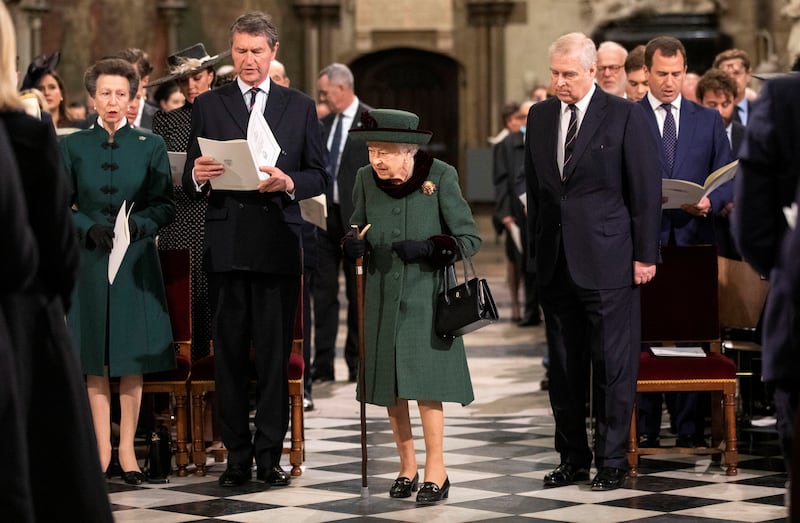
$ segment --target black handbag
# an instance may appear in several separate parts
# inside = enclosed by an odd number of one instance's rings
[[[149,483],[169,483],[168,475],[171,473],[172,449],[172,444],[170,430],[162,424],[155,430],[149,432],[149,451],[147,459],[146,477]]]
[[[478,277],[471,259],[465,255],[460,241],[457,241],[464,269],[464,283],[458,283],[455,264],[450,264],[443,269],[443,288],[438,296],[436,305],[434,326],[436,334],[441,337],[450,339],[476,330],[498,320],[498,314],[496,306],[486,280]],[[471,279],[468,275],[467,269],[468,264],[471,271]]]

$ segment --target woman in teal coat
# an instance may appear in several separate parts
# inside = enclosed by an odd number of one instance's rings
[[[137,91],[138,76],[131,64],[121,59],[103,59],[88,69],[84,80],[87,91],[95,101],[99,120],[91,128],[65,137],[60,142],[62,156],[73,187],[73,216],[82,247],[80,270],[72,308],[68,316],[68,323],[87,378],[87,387],[102,467],[107,469],[111,459],[109,376],[120,376],[120,427],[119,460],[124,480],[132,485],[146,481],[137,463],[133,444],[141,402],[143,374],[175,368],[175,360],[171,329],[155,238],[159,229],[172,221],[175,215],[169,162],[164,143],[161,137],[131,129],[126,119],[127,104]],[[114,280],[109,284],[109,254],[115,242],[114,226],[122,206],[129,212],[130,243]]]
[[[365,114],[359,128],[349,130],[349,137],[367,142],[370,164],[358,170],[353,192],[354,212],[350,222],[361,229],[370,224],[363,241],[350,232],[344,239],[343,246],[347,256],[357,258],[369,250],[366,261],[364,390],[358,391],[368,403],[386,406],[400,458],[400,473],[390,490],[390,497],[408,497],[417,489],[418,475],[408,407],[408,400],[417,400],[422,422],[426,452],[425,481],[417,496],[417,503],[432,503],[447,497],[450,485],[443,459],[443,401],[469,404],[474,398],[462,338],[446,339],[435,335],[433,323],[435,302],[442,285],[442,267],[457,258],[459,241],[466,256],[471,256],[477,251],[481,241],[468,204],[461,195],[456,169],[418,149],[430,140],[431,132],[418,130],[418,116],[404,111],[377,109]]]

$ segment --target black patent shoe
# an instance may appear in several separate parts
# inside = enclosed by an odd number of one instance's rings
[[[252,475],[251,468],[246,465],[231,465],[229,464],[226,469],[221,475],[218,480],[220,486],[225,487],[235,487],[240,486],[250,481]]]
[[[448,498],[450,485],[449,477],[446,477],[445,481],[441,488],[436,483],[430,482],[424,482],[417,495],[416,499],[416,503],[421,504],[431,504]]]
[[[259,468],[257,472],[257,479],[263,481],[270,486],[285,486],[289,485],[290,479],[290,475],[284,471],[280,465],[276,465],[268,469]]]
[[[145,475],[139,471],[130,471],[126,472],[121,472],[121,477],[126,484],[133,485],[140,485],[145,483],[146,479]]]
[[[585,481],[589,479],[589,470],[566,462],[561,464],[555,469],[544,476],[544,487],[560,487],[570,485],[579,481]]]
[[[412,480],[404,476],[398,477],[393,483],[390,489],[389,494],[391,498],[407,498],[411,496],[412,492],[416,492],[418,488],[418,472]]]
[[[591,491],[608,491],[617,489],[622,487],[628,471],[624,469],[605,467],[600,469],[595,477],[592,481],[591,486]]]

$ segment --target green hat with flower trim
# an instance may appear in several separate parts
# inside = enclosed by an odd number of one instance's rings
[[[422,145],[430,142],[432,135],[432,131],[418,130],[419,118],[415,113],[393,109],[374,109],[363,113],[357,127],[349,131],[348,136],[355,140],[371,142],[379,142],[413,144]]]

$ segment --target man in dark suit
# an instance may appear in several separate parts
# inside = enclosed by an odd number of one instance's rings
[[[768,277],[770,286],[763,318],[762,341],[762,376],[765,382],[774,388],[774,399],[778,430],[787,472],[791,462],[792,424],[800,397],[800,355],[798,348],[800,318],[798,318],[797,287],[792,287],[791,281],[796,281],[798,270],[796,243],[787,245],[785,255],[780,257],[780,249],[788,229],[784,209],[791,206],[800,178],[800,151],[797,146],[800,141],[800,75],[767,81],[754,105],[744,143],[740,153],[741,170],[737,177],[732,228],[742,256],[757,272]]]
[[[555,446],[561,457],[560,465],[544,477],[545,486],[561,486],[588,479],[593,455],[586,434],[588,367],[591,360],[597,423],[594,457],[598,472],[591,484],[594,491],[620,488],[627,472],[626,445],[635,395],[640,340],[639,286],[649,281],[655,274],[658,257],[658,226],[660,215],[660,166],[655,135],[648,130],[643,107],[606,93],[595,85],[596,53],[594,43],[582,33],[571,33],[558,38],[549,48],[551,79],[557,97],[533,105],[528,117],[525,165],[527,188],[528,230],[536,257],[528,257],[528,264],[535,264],[548,334],[550,397],[556,423]]]
[[[313,100],[300,92],[277,85],[269,79],[269,64],[278,51],[277,31],[268,15],[258,12],[241,15],[231,27],[232,56],[238,76],[237,80],[197,97],[192,113],[192,127],[183,179],[184,190],[191,195],[208,197],[205,233],[204,261],[215,306],[213,330],[216,382],[223,442],[228,450],[228,466],[219,479],[221,486],[238,486],[250,480],[253,457],[258,467],[258,477],[270,485],[287,485],[289,478],[279,464],[289,417],[287,369],[302,267],[301,228],[303,223],[297,202],[324,192],[327,182],[324,146]],[[270,176],[251,191],[214,190],[215,179],[224,173],[224,165],[214,158],[201,155],[197,137],[225,140],[245,138],[251,110],[262,112],[282,149],[275,166],[259,166],[260,171]],[[250,438],[248,389],[253,367],[257,378],[255,436]],[[254,353],[254,366],[248,360],[251,347]]]
[[[322,121],[327,148],[329,152],[327,169],[331,182],[326,193],[328,209],[327,230],[317,229],[317,267],[312,284],[314,319],[314,350],[313,377],[315,381],[334,381],[334,360],[339,319],[339,276],[340,266],[344,271],[347,302],[347,334],[345,344],[345,358],[347,363],[349,381],[355,382],[358,370],[356,281],[354,261],[342,256],[341,239],[351,226],[349,221],[353,211],[352,192],[357,170],[369,163],[367,148],[364,142],[355,142],[348,139],[350,129],[361,127],[361,115],[372,108],[362,103],[354,93],[354,79],[349,67],[340,63],[333,63],[323,68],[318,77],[318,94],[320,101],[328,105],[331,111]]]
[[[686,72],[686,52],[682,43],[674,37],[660,36],[649,41],[645,50],[645,64],[650,92],[638,103],[645,108],[651,132],[662,139],[659,153],[664,169],[663,177],[690,181],[702,185],[709,174],[731,161],[730,146],[721,117],[718,112],[701,106],[684,98],[681,93]],[[684,246],[715,243],[713,216],[726,208],[732,197],[732,183],[728,182],[693,205],[684,205],[679,209],[665,209],[662,214],[660,244]],[[703,435],[704,412],[699,406],[699,392],[686,392],[667,395],[678,433],[676,445],[682,447],[706,446]],[[640,446],[659,446],[662,395],[658,393],[641,394],[639,405],[639,418]]]
[[[751,62],[747,53],[743,50],[734,48],[726,50],[716,55],[713,64],[713,68],[717,68],[723,70],[733,78],[737,85],[737,95],[734,99],[734,109],[732,115],[733,120],[747,127],[749,120],[749,115],[753,105],[747,97],[747,88],[752,76]]]
[[[735,104],[738,88],[735,80],[722,70],[713,68],[705,72],[697,84],[697,98],[701,105],[718,111],[723,121],[728,139],[731,146],[732,158],[738,158],[738,154],[745,132],[745,126],[733,119]],[[715,237],[719,255],[730,259],[741,260],[730,232],[730,213],[733,208],[732,200],[714,216]]]

